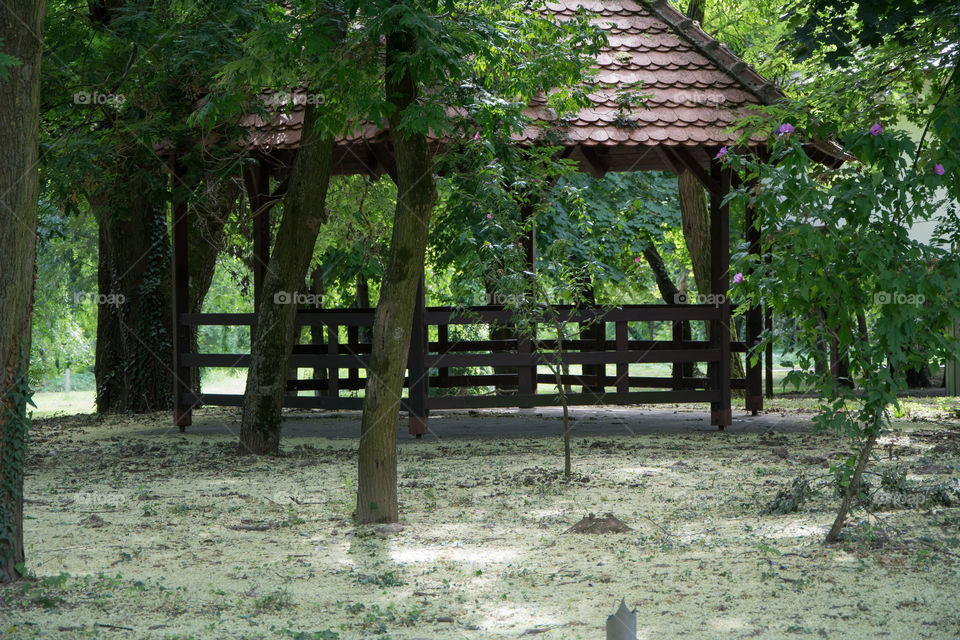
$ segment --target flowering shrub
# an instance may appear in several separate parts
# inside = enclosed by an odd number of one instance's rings
[[[752,155],[727,154],[723,160],[746,177],[743,184],[730,198],[754,209],[764,251],[772,253],[768,262],[744,252],[735,256],[735,266],[742,274],[737,293],[753,304],[767,304],[775,313],[794,318],[798,369],[790,373],[784,383],[819,390],[822,411],[815,419],[816,428],[837,430],[850,436],[856,453],[838,464],[844,496],[838,517],[826,540],[835,541],[852,502],[853,492],[878,436],[890,426],[890,409],[898,406],[897,392],[906,389],[905,372],[933,357],[955,357],[958,347],[948,339],[948,328],[960,313],[960,253],[960,216],[957,203],[946,201],[942,187],[946,170],[934,157],[917,157],[916,145],[903,134],[884,132],[880,124],[842,137],[842,145],[849,154],[841,168],[830,169],[814,162],[804,149],[802,131],[785,122],[771,140],[771,156],[766,162]],[[827,367],[813,367],[815,363],[826,363],[830,341],[835,341],[841,354],[848,358],[851,378],[857,388],[836,381]],[[922,222],[937,222],[934,237],[925,243],[911,236],[911,227]],[[768,333],[750,356],[757,359],[773,336]]]

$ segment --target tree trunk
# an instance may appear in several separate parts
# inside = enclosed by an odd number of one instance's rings
[[[192,313],[202,313],[203,303],[211,285],[218,256],[224,245],[224,226],[235,206],[239,192],[239,185],[230,177],[208,176],[205,182],[201,201],[191,204],[194,227],[188,237],[189,293],[189,308]],[[191,389],[198,393],[201,391],[199,368],[191,368]],[[195,353],[199,352],[197,327],[191,327],[191,352]]]
[[[703,186],[692,172],[685,170],[678,177],[678,188],[683,230],[686,245],[691,258],[696,286],[700,294],[712,294],[711,266],[710,219],[705,192]],[[741,378],[745,376],[743,361],[738,353],[732,353],[731,358],[731,378]],[[705,323],[706,334],[709,340],[709,323]],[[732,326],[731,333],[735,335]]]
[[[316,129],[317,115],[315,105],[307,105],[304,117],[302,140],[291,171],[289,187],[285,198],[283,215],[264,280],[260,310],[256,325],[242,413],[239,452],[244,453],[278,455],[282,421],[281,413],[286,386],[285,382],[294,336],[298,292],[302,290],[320,228],[326,219],[325,202],[332,159],[333,139],[326,135],[319,135]]]
[[[355,308],[362,309],[369,309],[371,305],[369,284],[366,277],[361,271],[356,277],[356,297],[354,303]],[[369,344],[371,340],[371,327],[360,327],[358,340],[362,343]]]
[[[580,367],[583,375],[581,391],[585,393],[591,392],[601,394],[605,391],[600,379],[606,375],[606,364],[589,365],[585,363]],[[579,339],[583,341],[589,341],[595,344],[597,350],[603,350],[604,343],[606,338],[605,331],[606,327],[605,323],[583,322],[579,324]],[[596,306],[596,300],[595,291],[590,277],[584,272],[579,290],[581,305],[587,308],[592,308]],[[558,353],[564,351],[558,347]]]
[[[846,489],[834,522],[825,539],[825,543],[830,544],[836,542],[843,528],[853,497],[859,493],[861,476],[877,438],[876,432],[872,432],[860,452],[854,472]]]
[[[154,204],[141,180],[149,179],[142,167],[135,165],[128,170],[140,172],[140,177],[128,175],[125,180],[130,199],[124,203],[110,202],[95,195],[89,198],[99,217],[98,298],[98,318],[95,368],[97,409],[99,413],[120,412],[145,412],[169,410],[173,408],[172,315],[170,256],[171,252],[165,211]]]
[[[321,270],[318,266],[310,273],[310,292],[317,297],[318,304],[314,307],[318,310],[323,308],[324,283]],[[326,327],[322,324],[318,324],[310,326],[310,345],[317,346],[326,344]],[[326,368],[314,367],[312,371],[312,378],[316,381],[323,380],[326,376]],[[321,397],[327,394],[323,390],[317,389],[314,394],[317,397]]]
[[[418,91],[413,69],[408,66],[400,67],[400,73],[395,73],[403,58],[416,52],[415,40],[407,30],[389,34],[386,46],[386,94],[397,98],[390,120],[391,133],[396,151],[397,179],[397,201],[389,256],[382,285],[372,333],[372,351],[362,418],[358,460],[358,492],[356,518],[359,523],[394,522],[398,519],[396,480],[396,448],[400,403],[418,287],[423,270],[430,216],[437,197],[435,181],[432,174],[433,159],[425,134],[404,131],[400,126],[402,115],[416,103]]]
[[[654,274],[655,280],[662,298],[666,304],[676,304],[679,297],[680,291],[670,278],[665,262],[653,242],[648,242],[643,251],[644,257]],[[684,377],[695,377],[698,372],[694,362],[681,363]],[[683,322],[681,328],[683,340],[692,340],[692,335],[690,322]],[[653,336],[651,330],[651,341]]]
[[[8,77],[0,82],[0,582],[16,581],[21,575],[18,565],[24,562],[23,525],[23,464],[25,460],[29,425],[26,408],[30,393],[28,382],[35,265],[38,189],[38,146],[40,67],[43,44],[41,40],[45,1],[7,0],[0,7],[0,40],[5,54],[16,57],[20,64],[6,69]]]

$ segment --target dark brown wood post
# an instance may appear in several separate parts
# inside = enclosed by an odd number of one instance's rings
[[[270,225],[271,219],[269,201],[269,168],[263,160],[253,170],[255,193],[250,195],[253,212],[253,256],[254,300],[255,312],[259,309],[261,293],[269,260],[270,244]]]
[[[771,400],[774,396],[773,363],[773,345],[771,341],[766,345],[765,362],[766,375],[765,384],[766,397]],[[773,318],[771,309],[768,306],[765,310],[765,329],[772,332],[773,328]]]
[[[172,198],[173,240],[172,244],[174,289],[173,293],[174,369],[174,404],[175,410],[174,421],[181,433],[192,424],[192,402],[188,401],[187,396],[194,391],[190,388],[191,368],[183,364],[184,355],[190,352],[190,327],[183,324],[181,315],[189,313],[189,280],[188,247],[190,224],[190,210],[187,204],[182,178],[184,171],[179,161],[175,157],[171,188]]]
[[[425,360],[428,347],[428,336],[425,321],[425,278],[422,270],[416,297],[416,304],[413,316],[413,324],[408,359],[407,373],[409,382],[408,387],[408,393],[409,433],[419,439],[427,432],[428,412],[426,405],[428,393],[428,377],[429,371],[425,366]]]
[[[682,349],[681,344],[684,338],[683,321],[676,320],[672,322],[672,340],[674,344],[670,347],[677,350]],[[684,363],[674,362],[672,365],[672,389],[678,390],[683,388],[683,373]]]
[[[252,264],[254,292],[254,321],[250,327],[250,335],[251,353],[256,332],[256,318],[260,308],[260,300],[265,273],[269,259],[270,239],[269,168],[261,157],[255,166],[245,168],[243,174],[253,221],[252,225],[253,249]]]
[[[524,204],[521,211],[521,217],[524,223],[529,225],[529,230],[522,240],[526,267],[530,274],[535,274],[537,257],[536,244],[536,222],[534,216],[534,208],[532,204]],[[532,396],[536,394],[537,384],[537,366],[535,361],[531,366],[521,366],[517,368],[518,378],[518,396]],[[531,327],[518,330],[518,353],[529,354],[533,352],[533,341],[536,340],[537,328],[535,324]],[[518,407],[524,408],[535,406],[532,397],[529,401],[518,400]],[[532,287],[529,295],[534,295]]]
[[[339,397],[339,364],[332,364],[328,366],[328,388],[327,393],[328,397],[335,398]],[[332,325],[327,325],[327,332],[328,340],[326,353],[331,356],[335,356],[339,354],[339,325]]]
[[[747,313],[746,334],[746,343],[748,350],[746,357],[746,374],[745,409],[755,415],[763,409],[762,366],[760,359],[760,354],[756,354],[757,360],[751,365],[750,351],[760,342],[760,336],[763,330],[763,311],[760,306],[750,307]],[[747,205],[745,214],[746,238],[749,244],[749,253],[759,259],[761,255],[761,231],[757,223],[753,206]]]
[[[449,339],[449,325],[443,324],[437,326],[438,334],[438,353],[443,354],[447,353],[450,346]],[[445,367],[441,367],[438,371],[440,384],[441,389],[449,386],[449,368]]]
[[[629,343],[628,326],[626,321],[616,321],[615,328],[616,351],[619,355],[629,352]],[[617,377],[616,384],[618,393],[629,393],[629,363],[617,363]]]
[[[710,192],[711,236],[711,263],[712,295],[717,296],[724,296],[722,302],[717,302],[720,312],[720,318],[711,322],[711,340],[712,346],[719,349],[719,362],[715,363],[712,372],[712,388],[720,391],[720,399],[711,405],[711,423],[718,426],[720,430],[732,424],[731,393],[730,316],[729,291],[729,207],[722,202],[730,190],[731,172],[723,168],[719,161],[715,159],[711,161],[711,177],[718,186],[718,190]]]

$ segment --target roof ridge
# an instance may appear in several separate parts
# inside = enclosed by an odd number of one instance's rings
[[[778,86],[761,75],[751,66],[730,50],[728,46],[706,33],[698,22],[686,16],[670,4],[669,0],[633,0],[648,10],[655,17],[666,24],[676,33],[688,42],[701,54],[725,73],[735,79],[743,88],[756,97],[765,105],[772,104],[787,97]]]

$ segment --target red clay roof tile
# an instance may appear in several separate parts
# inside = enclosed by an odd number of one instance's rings
[[[663,144],[714,147],[733,144],[738,135],[725,131],[738,115],[756,105],[771,103],[782,96],[781,92],[664,0],[555,0],[547,3],[548,11],[561,18],[574,16],[580,6],[596,14],[591,20],[608,31],[609,44],[596,59],[596,73],[589,98],[595,104],[560,123],[542,99],[528,109],[526,113],[540,123],[560,126],[572,145],[623,147]],[[264,150],[293,149],[299,144],[305,99],[299,95],[289,113],[276,114],[266,122],[254,115],[243,117],[241,124],[251,129],[247,147]],[[381,128],[369,123],[341,141],[341,145],[369,144],[388,140],[388,134]],[[622,113],[617,103],[618,91],[629,87],[648,97],[643,103]],[[521,143],[533,143],[543,135],[542,127],[531,126],[513,139]]]

